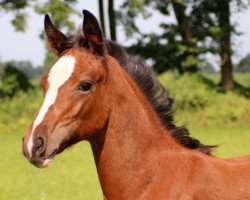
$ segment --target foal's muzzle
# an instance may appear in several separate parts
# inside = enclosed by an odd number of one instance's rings
[[[28,161],[37,167],[42,168],[46,167],[50,164],[57,152],[57,149],[56,149],[48,155],[46,155],[46,139],[45,137],[38,134],[33,140],[33,143],[31,151],[32,152],[28,152],[26,139],[24,137],[23,142],[22,148],[23,150],[23,154],[28,160]]]

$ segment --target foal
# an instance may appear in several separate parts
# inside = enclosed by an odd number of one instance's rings
[[[73,36],[67,37],[53,26],[47,14],[45,18],[45,29],[50,47],[60,58],[43,78],[42,83],[45,95],[43,104],[24,138],[23,145],[23,152],[27,159],[37,167],[45,167],[49,166],[54,157],[68,147],[82,140],[88,140],[92,148],[99,178],[104,195],[108,200],[155,199],[215,199],[224,199],[228,200],[243,199],[250,199],[250,162],[242,160],[231,161],[213,157],[208,155],[212,147],[203,145],[196,140],[189,137],[185,129],[174,126],[172,122],[172,117],[169,113],[172,102],[165,90],[153,77],[150,69],[136,59],[128,56],[123,49],[111,42],[103,40],[101,30],[95,17],[87,11],[83,11],[84,17],[82,32]]]

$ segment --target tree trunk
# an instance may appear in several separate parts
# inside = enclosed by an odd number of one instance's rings
[[[230,16],[230,0],[227,0],[223,1],[223,3],[219,0],[217,1],[218,9],[218,13],[219,25],[221,29],[220,43],[220,47],[221,67],[221,83],[220,81],[221,86],[225,88],[226,89],[230,89],[234,87],[233,74],[233,67],[231,59],[231,53],[232,55],[231,46],[231,35],[232,29],[231,31]]]
[[[187,16],[185,14],[185,7],[182,0],[172,0],[172,4],[174,9],[174,11],[178,24],[182,29],[181,35],[183,40],[187,42],[190,42],[192,38],[191,30],[190,27]]]
[[[188,18],[185,13],[185,5],[183,4],[183,0],[171,0],[177,22],[179,27],[181,27],[181,32],[180,32],[182,39],[183,42],[188,48],[193,46],[197,44],[192,43],[192,35],[190,26]],[[178,71],[179,71],[180,74],[182,74],[187,71],[190,72],[195,72],[198,70],[198,66],[196,64],[192,64],[187,68],[179,67]],[[185,53],[185,57],[187,58],[191,55],[192,56],[197,56],[192,53],[189,52],[189,48]]]
[[[99,15],[101,24],[102,32],[103,36],[106,37],[105,25],[104,12],[103,4],[103,0],[98,0],[99,2]]]
[[[225,88],[226,89],[230,89],[234,87],[233,74],[233,68],[231,60],[231,56],[230,55],[225,53],[225,54],[221,56],[221,83],[220,81],[221,86]]]
[[[109,20],[110,32],[111,40],[116,41],[116,26],[115,17],[114,6],[114,2],[113,0],[109,0],[108,2],[108,6]]]

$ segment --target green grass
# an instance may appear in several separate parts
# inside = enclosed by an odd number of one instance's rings
[[[90,146],[87,142],[81,142],[70,149],[57,156],[51,166],[45,169],[39,169],[28,163],[22,154],[21,147],[21,139],[40,106],[42,99],[42,93],[39,87],[34,90],[26,94],[21,93],[17,95],[12,99],[0,99],[0,153],[1,157],[0,166],[0,200],[53,200],[57,199],[64,200],[68,200],[89,199],[94,200],[103,199]],[[206,144],[220,145],[214,152],[215,155],[221,157],[229,157],[250,154],[250,99],[243,95],[246,88],[250,88],[250,74],[236,74],[236,80],[243,86],[239,89],[244,92],[241,93],[237,90],[223,92],[213,89],[208,82],[204,82],[203,77],[194,75],[186,75],[182,77],[169,73],[160,76],[160,79],[165,86],[170,89],[171,95],[177,99],[175,106],[177,111],[175,117],[178,124],[186,124],[192,135]],[[211,75],[206,76],[212,85],[218,81],[218,76]]]
[[[220,157],[224,158],[248,155],[250,154],[250,124],[248,125],[235,125],[237,126],[231,125],[220,126],[208,127],[189,127],[192,136],[200,140],[202,143],[207,144],[214,145],[218,145],[218,146],[213,152],[214,155]]]
[[[102,195],[97,176],[95,166],[90,147],[86,142],[79,143],[74,147],[57,156],[51,166],[46,169],[40,169],[36,168],[27,161],[22,154],[21,149],[21,138],[22,134],[18,133],[11,134],[0,134],[0,139],[1,143],[0,150],[1,159],[0,170],[0,175],[1,179],[0,184],[0,200],[30,200],[34,199],[39,200],[53,200],[58,199],[62,200],[97,199],[102,199]]]
[[[53,199],[68,200],[88,199],[95,200],[102,199],[102,195],[97,176],[94,161],[90,147],[87,142],[82,142],[76,145],[72,148],[64,152],[56,157],[51,166],[45,169],[39,169],[28,163],[21,153],[21,133],[6,134],[0,134],[0,139],[1,143],[0,150],[1,159],[0,170],[1,171],[0,175],[1,179],[0,184],[0,200],[30,200],[34,199],[39,200],[55,200]],[[206,144],[219,144],[220,146],[214,151],[215,155],[222,157],[229,157],[250,154],[250,147],[249,143],[250,139],[250,126],[234,126],[232,127],[222,127],[190,128],[192,135],[199,139]]]

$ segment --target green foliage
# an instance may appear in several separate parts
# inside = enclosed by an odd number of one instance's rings
[[[248,54],[243,58],[242,58],[237,66],[236,71],[239,72],[250,72],[250,53]]]
[[[140,33],[140,31],[137,26],[135,22],[135,18],[139,16],[142,16],[143,18],[147,18],[151,16],[151,14],[147,10],[143,1],[137,0],[131,0],[127,1],[124,1],[124,2],[120,7],[119,11],[116,11],[116,15],[117,19],[118,22],[123,25],[125,32],[125,33],[127,37],[131,37],[135,34],[133,33]]]
[[[38,68],[33,67],[31,63],[32,62],[26,61],[20,61],[18,62],[17,63],[17,68],[27,75],[28,78],[30,79],[34,79],[40,77],[41,75],[37,69]]]
[[[12,10],[16,9],[17,10],[25,8],[27,5],[28,7],[28,1],[26,0],[19,0],[15,1],[11,0],[1,0],[0,2],[0,6],[4,8],[6,10]]]
[[[26,91],[33,86],[29,83],[28,77],[22,72],[13,66],[13,63],[7,63],[3,73],[0,78],[0,96],[5,97],[12,97],[17,93],[20,91]]]
[[[250,64],[250,53],[248,54],[243,58],[241,59],[238,65],[239,68],[242,67],[248,66],[249,68]]]
[[[75,25],[74,24],[70,18],[72,15],[79,14],[73,7],[74,5],[77,1],[76,0],[68,1],[70,0],[63,1],[65,0],[50,0],[45,3],[43,2],[39,2],[34,6],[35,10],[38,14],[43,14],[50,13],[54,24],[57,28],[67,28],[67,30],[73,30],[75,29]]]
[[[19,0],[15,1],[11,0],[1,0],[0,3],[0,8],[1,8],[6,12],[13,12],[14,10],[14,16],[11,22],[16,31],[21,31],[22,33],[25,29],[26,25],[26,19],[27,17],[25,11],[24,13],[24,9],[28,6],[29,6],[29,1],[27,0]]]
[[[26,91],[28,92],[19,91],[11,98],[4,98],[0,99],[0,130],[3,132],[8,131],[8,130],[13,132],[23,130],[30,123],[41,105],[42,98],[43,96],[41,86],[38,87],[38,82],[34,83],[31,84],[36,86],[31,90]],[[10,127],[9,124],[13,124]],[[15,121],[15,123],[12,122]]]
[[[159,1],[145,0],[140,2],[140,6],[136,9],[132,6],[133,4],[129,1],[125,1],[122,8],[120,12],[123,17],[119,18],[121,23],[124,25],[125,29],[131,32],[128,36],[131,36],[133,32],[140,33],[140,37],[137,43],[128,48],[132,53],[139,54],[143,57],[154,61],[154,67],[156,71],[160,73],[169,69],[177,69],[181,74],[185,72],[194,72],[198,70],[198,66],[204,63],[200,56],[208,51],[203,43],[198,43],[199,39],[195,33],[197,27],[188,28],[184,29],[184,24],[180,24],[183,19],[180,20],[180,23],[172,23],[170,24],[163,21],[160,25],[163,33],[158,34],[158,33],[143,34],[138,28],[135,22],[135,17],[137,17],[141,15],[145,18],[151,15],[154,10],[158,11],[164,16],[169,16],[173,5],[175,1]],[[175,2],[175,4],[181,4],[180,8],[184,12],[180,13],[174,13],[178,15],[186,14],[185,19],[189,21],[192,16],[190,11],[185,13],[185,6],[182,1],[180,2]],[[128,13],[131,13],[131,20],[125,11],[128,10]],[[190,6],[188,10],[192,10],[192,6]],[[179,8],[179,10],[175,10],[175,12],[181,12]],[[145,15],[144,13],[148,13]]]
[[[176,102],[175,105],[177,109],[186,110],[190,111],[208,106],[212,103],[213,103],[213,96],[215,95],[215,91],[208,85],[205,82],[205,80],[201,73],[195,74],[190,74],[188,73],[181,76],[177,74],[168,73],[164,73],[166,74],[163,74],[159,77],[164,86],[170,90],[172,95],[173,95]]]
[[[50,0],[46,2],[44,1],[35,0],[31,1],[25,0],[19,0],[15,1],[11,0],[1,0],[0,3],[0,8],[1,8],[6,12],[11,12],[15,15],[11,22],[14,27],[17,31],[25,31],[26,27],[26,21],[28,16],[25,9],[28,7],[34,9],[36,13],[41,14],[50,13],[53,15],[53,19],[56,26],[60,28],[68,28],[66,29],[71,30],[75,29],[74,24],[71,19],[70,21],[70,16],[78,13],[73,7],[77,0]]]
[[[239,124],[246,124],[250,123],[250,101],[247,95],[250,91],[250,75],[246,74],[234,76],[239,83],[237,84],[241,86],[240,90],[237,86],[234,90],[226,91],[216,87],[219,77],[218,75],[213,75],[205,76],[201,74],[186,74],[182,76],[171,73],[164,73],[159,78],[163,85],[170,90],[170,93],[175,99],[176,120],[181,124],[188,124],[196,126],[212,125],[222,125],[226,123]]]
[[[33,79],[40,77],[40,75],[41,75],[37,69],[38,68],[33,67],[31,62],[29,61],[9,61],[6,63],[2,63],[2,65],[0,65],[0,74],[3,74],[4,69],[6,65],[10,65],[14,67],[24,73],[30,80]]]
[[[202,63],[203,64],[199,66],[199,69],[203,72],[207,74],[216,73],[216,71],[213,66],[209,61],[205,61]]]
[[[169,69],[177,69],[180,73],[189,72],[194,72],[204,64],[204,55],[209,52],[213,54],[222,56],[226,53],[229,57],[233,52],[230,42],[230,38],[234,34],[238,34],[236,30],[236,25],[230,23],[231,10],[241,11],[241,10],[246,8],[249,4],[248,0],[239,1],[235,0],[217,0],[213,1],[201,0],[168,0],[164,1],[158,0],[141,0],[139,5],[132,2],[138,2],[126,0],[118,14],[123,16],[117,19],[121,21],[120,22],[129,33],[127,36],[130,36],[134,33],[139,33],[139,41],[131,46],[129,50],[134,53],[138,54],[147,59],[153,60],[156,71],[160,73]],[[172,24],[161,21],[160,26],[162,30],[162,33],[157,33],[143,34],[136,24],[136,18],[143,17],[145,12],[149,15],[149,16],[156,11],[160,12],[164,17],[169,17],[172,10],[178,22]],[[134,8],[133,4],[138,5]]]
[[[26,19],[25,13],[17,13],[15,16],[14,20],[13,18],[11,22],[16,31],[23,32],[25,31],[26,21],[25,17]]]
[[[203,52],[203,48],[197,48],[196,43],[190,42],[184,42],[178,39],[178,37],[173,37],[174,32],[170,32],[172,33],[167,33],[162,36],[158,36],[155,34],[151,34],[146,36],[138,41],[138,43],[127,48],[130,53],[136,54],[140,54],[143,58],[150,59],[154,61],[154,68],[158,73],[162,73],[168,69],[177,69],[179,73],[189,72],[193,72],[197,71],[197,65],[201,65],[203,61],[197,56],[202,52]]]
[[[168,72],[159,76],[160,80],[166,88],[170,91],[170,95],[175,98],[175,106],[176,114],[175,116],[178,123],[197,126],[212,125],[237,124],[250,124],[250,96],[246,96],[250,93],[250,74],[236,74],[235,79],[237,80],[238,84],[242,86],[241,90],[236,89],[228,91],[224,91],[216,89],[216,86],[219,80],[219,74],[211,75],[193,74],[187,73],[182,76],[178,74]],[[7,125],[14,119],[16,123],[12,125],[12,130],[18,130],[32,120],[38,110],[42,100],[42,92],[41,87],[35,86],[35,88],[25,93],[19,92],[11,99],[0,99],[0,130],[6,130],[10,128]],[[38,85],[38,81],[37,83],[34,85]]]
[[[75,25],[71,18],[71,17],[75,15],[79,15],[74,6],[78,0],[55,0],[43,1],[35,0],[31,1],[23,0],[14,1],[10,0],[0,0],[0,8],[4,8],[4,11],[13,13],[14,17],[11,22],[16,31],[25,31],[26,27],[26,23],[28,15],[25,9],[28,8],[34,9],[35,12],[41,15],[48,13],[50,14],[52,19],[55,26],[60,29],[64,29],[66,34],[75,29]],[[46,49],[47,51],[45,57],[44,66],[46,66],[45,69],[41,69],[42,73],[49,67],[47,64],[52,62],[53,59],[47,47]],[[39,36],[43,39],[44,36],[43,31]]]

